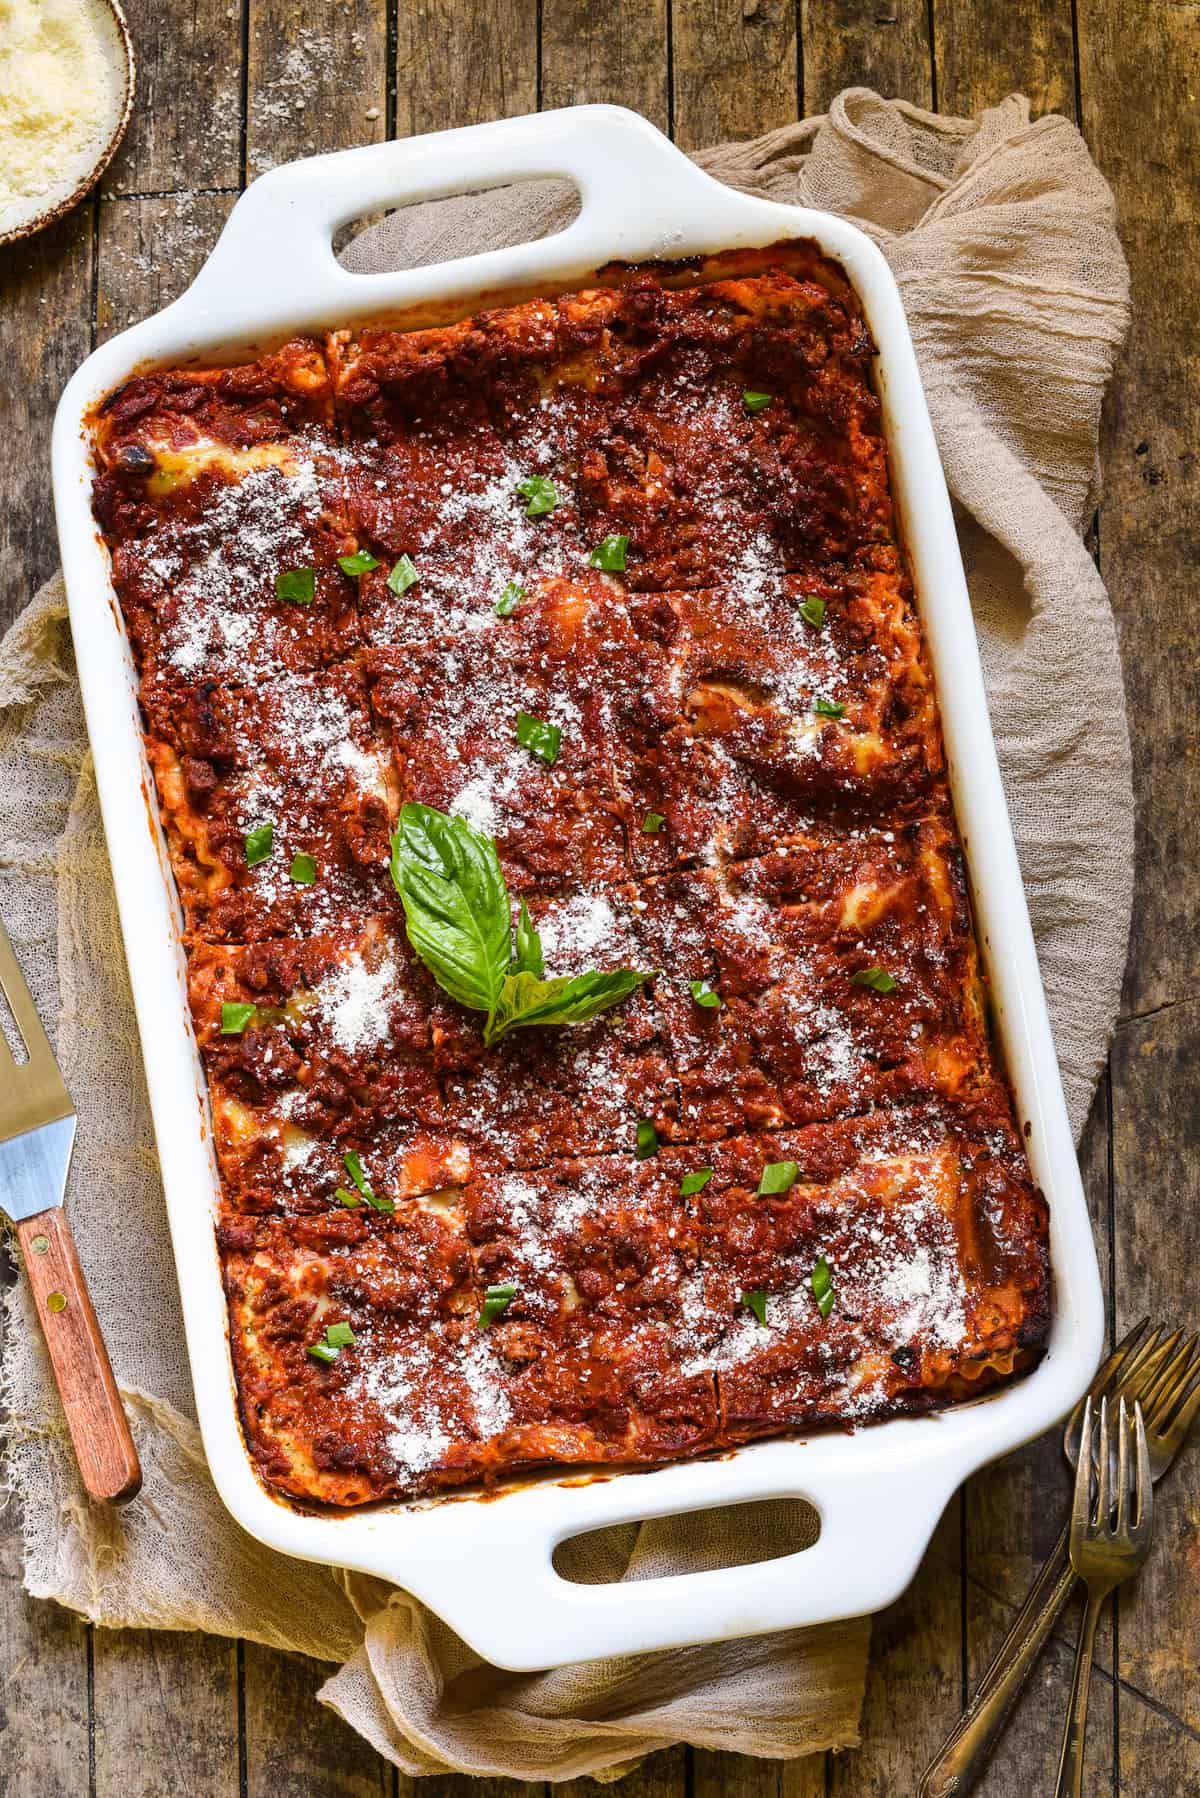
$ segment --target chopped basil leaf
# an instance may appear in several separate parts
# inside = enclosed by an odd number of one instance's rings
[[[642,832],[646,834],[658,834],[666,820],[664,814],[651,811],[646,814],[641,825]]]
[[[811,595],[801,603],[798,609],[801,617],[808,623],[819,630],[824,624],[826,607],[824,600],[817,596]]]
[[[277,598],[284,601],[302,604],[310,604],[315,596],[316,569],[310,567],[279,572],[276,577],[275,588]]]
[[[365,1175],[358,1152],[352,1150],[346,1153],[343,1158],[346,1169],[361,1195],[371,1207],[382,1213],[393,1214],[395,1210],[394,1200],[376,1195],[372,1189]]]
[[[680,1184],[680,1196],[691,1196],[700,1191],[707,1185],[712,1176],[714,1171],[712,1167],[704,1167],[696,1170],[684,1176]]]
[[[339,1322],[326,1327],[325,1338],[330,1346],[336,1349],[355,1345],[356,1338],[352,1328],[348,1322]]]
[[[338,1186],[335,1191],[335,1197],[345,1208],[352,1209],[357,1208],[361,1202],[359,1194],[344,1187]]]
[[[347,576],[355,577],[379,567],[379,559],[368,551],[361,550],[349,555],[338,558],[338,566]]]
[[[755,413],[761,411],[771,403],[774,396],[768,393],[754,390],[745,390],[742,395],[744,404],[748,412]]]
[[[332,1364],[337,1360],[339,1349],[323,1341],[319,1341],[307,1346],[307,1353],[313,1358],[325,1364]]]
[[[244,845],[247,867],[253,867],[269,859],[273,845],[273,823],[267,822],[254,828],[245,836]]]
[[[609,534],[591,551],[589,562],[591,566],[609,572],[624,572],[626,567],[626,553],[630,538],[626,535]]]
[[[241,1035],[256,1015],[256,1006],[252,1003],[223,1002],[221,1008],[220,1034],[225,1035]]]
[[[512,1029],[585,1022],[620,1002],[655,976],[652,972],[626,968],[547,978],[540,973],[541,943],[526,914],[518,919],[515,947],[511,903],[492,838],[473,828],[465,819],[410,802],[401,808],[399,825],[391,840],[391,878],[404,907],[409,942],[444,990],[465,1007],[485,1013],[484,1042],[489,1048]]]
[[[766,1320],[767,1294],[761,1290],[742,1291],[739,1296],[741,1302],[752,1312],[760,1326],[765,1326]]]
[[[557,492],[552,482],[545,477],[536,475],[527,478],[518,483],[515,489],[518,495],[527,500],[526,517],[535,518],[552,513],[558,502]]]
[[[317,875],[317,863],[311,855],[304,852],[297,852],[293,857],[289,871],[289,877],[295,884],[310,885],[315,883]]]
[[[691,980],[689,984],[689,989],[693,998],[697,1004],[704,1008],[718,1008],[722,1003],[718,992],[705,980]]]
[[[479,1328],[486,1328],[506,1310],[517,1294],[518,1288],[514,1283],[502,1283],[488,1286],[485,1291],[484,1301],[478,1320]]]
[[[839,719],[844,715],[845,707],[842,703],[819,698],[814,701],[813,710],[816,715]]]
[[[860,969],[851,976],[851,984],[872,989],[878,993],[885,994],[892,992],[898,984],[895,977],[877,965],[866,969]]]
[[[408,554],[400,556],[394,564],[387,578],[386,586],[398,597],[402,596],[420,577],[414,564]]]
[[[518,743],[538,756],[549,766],[555,762],[559,753],[562,732],[559,726],[545,722],[525,712],[518,712],[516,731]]]
[[[784,1194],[790,1190],[797,1180],[799,1173],[798,1163],[791,1161],[782,1161],[764,1165],[757,1190],[757,1196]]]
[[[636,1159],[641,1160],[655,1156],[659,1146],[656,1128],[652,1120],[639,1118],[636,1128]]]
[[[822,1253],[817,1259],[810,1278],[811,1287],[822,1317],[828,1317],[834,1302],[834,1296],[830,1271],[825,1257]]]
[[[496,616],[501,617],[509,617],[526,597],[526,590],[516,582],[510,581],[505,587],[499,599],[493,608]]]

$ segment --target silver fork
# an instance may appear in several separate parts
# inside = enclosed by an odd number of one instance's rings
[[[978,1781],[1008,1717],[1074,1588],[1076,1576],[1070,1562],[1068,1521],[965,1710],[925,1772],[919,1786],[919,1798],[964,1798]],[[1149,1327],[1145,1317],[1127,1334],[1097,1372],[1088,1395],[1097,1404],[1102,1397],[1143,1403],[1153,1481],[1161,1478],[1181,1448],[1200,1405],[1200,1335]],[[1063,1451],[1073,1469],[1077,1466],[1085,1405],[1081,1399],[1064,1426]]]
[[[1087,1587],[1088,1599],[1080,1626],[1066,1726],[1056,1788],[1056,1798],[1082,1798],[1087,1713],[1096,1628],[1104,1602],[1116,1586],[1132,1577],[1142,1567],[1152,1543],[1153,1493],[1149,1451],[1141,1406],[1135,1402],[1131,1418],[1123,1398],[1119,1400],[1114,1427],[1107,1400],[1100,1400],[1099,1425],[1093,1449],[1093,1415],[1090,1397],[1084,1412],[1081,1452],[1076,1477],[1070,1535],[1070,1555],[1074,1570]]]
[[[0,985],[22,1039],[26,1058],[19,1063],[0,1027],[0,1208],[14,1223],[84,1486],[94,1500],[130,1499],[141,1486],[140,1465],[63,1206],[77,1117],[4,927],[0,921]]]

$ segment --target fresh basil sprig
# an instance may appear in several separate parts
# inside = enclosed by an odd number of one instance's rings
[[[511,920],[511,903],[492,838],[472,827],[466,820],[415,802],[402,806],[398,827],[391,840],[391,877],[405,910],[408,941],[448,995],[469,1008],[485,1013],[484,1042],[489,1048],[514,1028],[582,1023],[619,1003],[654,976],[651,972],[627,968],[545,978],[542,942],[522,899],[514,933]]]

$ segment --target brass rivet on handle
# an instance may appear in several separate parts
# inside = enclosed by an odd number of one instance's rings
[[[52,1291],[47,1298],[47,1308],[54,1313],[61,1313],[66,1307],[68,1302],[65,1294],[60,1291]]]
[[[33,1237],[30,1243],[30,1247],[33,1252],[40,1255],[48,1252],[49,1244],[48,1236],[39,1234]]]

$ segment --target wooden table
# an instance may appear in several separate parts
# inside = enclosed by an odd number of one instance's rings
[[[1200,1197],[1196,892],[1200,891],[1199,355],[1195,346],[1200,37],[1196,7],[1170,0],[614,0],[425,0],[396,9],[386,0],[126,0],[142,70],[132,132],[99,196],[55,229],[0,258],[0,324],[5,410],[0,442],[0,621],[7,623],[56,564],[47,464],[51,417],[62,383],[98,340],[169,301],[194,274],[244,182],[275,162],[320,150],[592,99],[636,107],[688,148],[755,133],[824,107],[840,87],[860,83],[950,112],[970,113],[1014,89],[1077,120],[1116,192],[1134,281],[1135,323],[1103,428],[1106,493],[1094,542],[1120,620],[1139,802],[1138,899],[1122,1020],[1085,1140],[1084,1161],[1115,1328],[1150,1310],[1199,1322],[1190,1200]],[[16,1522],[0,1518],[0,1791],[5,1797],[390,1798],[407,1783],[312,1698],[323,1669],[256,1646],[187,1635],[98,1631],[21,1593]],[[1055,1443],[1048,1438],[975,1480],[948,1508],[917,1581],[876,1624],[861,1750],[789,1766],[680,1750],[657,1755],[621,1787],[624,1798],[913,1793],[921,1767],[985,1663],[1063,1515],[1067,1487]],[[1160,1490],[1157,1555],[1102,1634],[1092,1708],[1088,1792],[1169,1798],[1200,1791],[1200,1451]],[[986,1783],[986,1792],[1024,1797],[1050,1790],[1071,1661],[1067,1632],[1054,1644]],[[432,1780],[421,1798],[472,1798],[467,1781]],[[520,1787],[490,1780],[486,1798],[517,1798]]]

